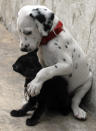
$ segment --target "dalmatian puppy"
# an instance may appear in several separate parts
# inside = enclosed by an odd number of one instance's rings
[[[77,42],[73,37],[63,25],[63,30],[53,39],[49,41],[48,42],[48,43],[44,45],[40,45],[42,38],[48,36],[48,35],[52,30],[54,33],[54,28],[55,28],[59,20],[59,19],[51,10],[46,7],[42,6],[32,6],[27,5],[20,9],[20,10],[18,14],[17,22],[18,30],[20,38],[20,47],[21,51],[29,52],[38,49],[38,57],[41,64],[44,68],[39,71],[36,76],[34,80],[31,81],[28,85],[28,91],[31,96],[34,96],[40,93],[40,91],[44,82],[54,77],[55,76],[61,76],[65,78],[68,81],[69,85],[68,90],[70,94],[74,92],[74,94],[72,100],[72,105],[71,107],[74,115],[77,119],[82,120],[86,120],[87,116],[86,112],[80,107],[80,103],[82,99],[89,90],[91,88],[92,82],[92,73],[89,69],[86,56],[85,54]]]

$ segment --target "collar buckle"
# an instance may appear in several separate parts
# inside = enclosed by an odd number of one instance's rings
[[[53,32],[56,37],[57,35],[56,33],[55,30],[52,30],[52,32]]]

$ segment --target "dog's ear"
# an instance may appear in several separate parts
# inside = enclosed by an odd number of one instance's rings
[[[39,9],[37,8],[38,9],[33,9],[31,14],[30,12],[30,16],[34,19],[38,20],[40,23],[44,23],[46,20],[45,16],[44,15],[40,13]]]
[[[36,8],[35,10],[34,8],[30,14],[30,18],[31,16],[36,22],[39,32],[44,36],[48,35],[48,34],[50,31],[52,27],[54,18],[54,13],[53,12],[46,9]]]

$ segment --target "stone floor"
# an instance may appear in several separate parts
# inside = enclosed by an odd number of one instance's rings
[[[72,114],[69,114],[71,115],[65,117],[58,115],[47,114],[45,115],[41,118],[41,122],[36,126],[32,127],[27,127],[25,124],[26,118],[31,116],[27,116],[22,118],[14,118],[10,116],[10,111],[13,109],[19,108],[23,103],[24,98],[23,94],[23,90],[24,78],[18,74],[12,71],[12,65],[17,58],[23,53],[19,51],[19,43],[13,35],[6,30],[2,24],[0,24],[0,131],[42,131],[84,131],[96,131],[96,120],[89,112],[88,115],[88,120],[86,121],[79,121],[74,118]]]

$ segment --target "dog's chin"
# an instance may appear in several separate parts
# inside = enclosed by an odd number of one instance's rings
[[[34,49],[29,48],[31,49],[20,48],[22,49],[19,49],[23,52],[29,52],[27,53],[33,52],[37,52],[38,50],[38,48]]]
[[[29,52],[29,49],[23,48],[21,48],[20,51],[25,52]]]
[[[38,50],[38,48],[34,49],[30,49],[29,48],[28,53],[33,52],[37,52]]]

